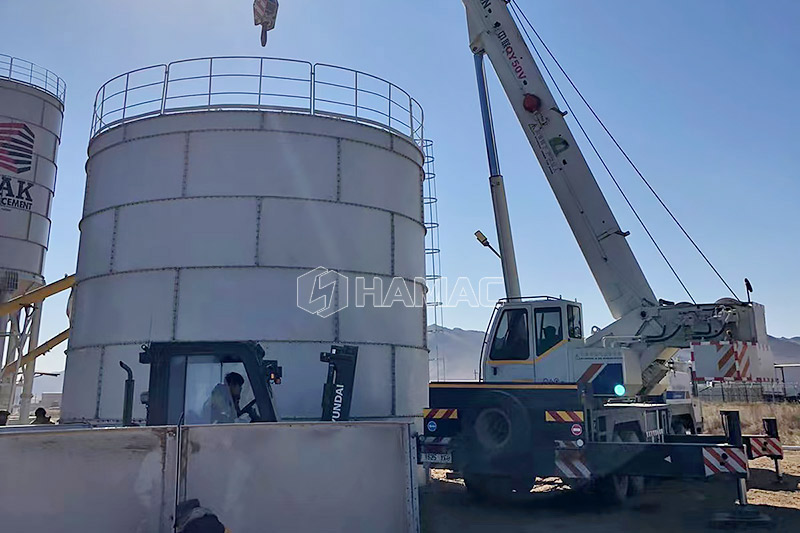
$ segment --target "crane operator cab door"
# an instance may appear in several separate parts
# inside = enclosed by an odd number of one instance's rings
[[[264,351],[256,342],[166,342],[162,343],[150,343],[140,355],[140,362],[150,364],[150,381],[145,403],[147,407],[147,425],[187,425],[273,421],[277,420],[270,383],[280,381],[280,369],[275,362],[263,360]]]
[[[486,349],[488,353],[483,356],[485,381],[506,382],[569,382],[569,362],[564,349],[570,341],[583,341],[580,303],[556,299],[542,300],[502,305],[495,315],[496,319],[490,328]]]

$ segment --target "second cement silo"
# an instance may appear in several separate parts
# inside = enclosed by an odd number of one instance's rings
[[[62,420],[106,423],[120,420],[124,375],[117,366],[122,360],[134,368],[138,392],[147,390],[148,368],[137,363],[141,345],[151,341],[257,340],[284,367],[284,382],[275,389],[279,412],[283,418],[318,418],[326,370],[318,355],[335,343],[360,346],[352,415],[359,418],[419,416],[427,400],[427,358],[424,303],[424,230],[422,210],[422,110],[405,92],[384,80],[340,67],[255,58],[216,58],[186,61],[144,69],[112,79],[98,94],[93,133],[90,145],[71,334],[66,367]],[[143,406],[136,405],[133,418],[144,418]]]
[[[66,87],[64,81],[49,70],[22,59],[0,54],[0,304],[44,284],[44,263],[50,235],[50,214],[55,190],[58,150],[60,142]],[[19,357],[37,344],[41,305],[36,305],[33,312],[29,310],[0,317],[0,368],[19,361]],[[15,394],[17,371],[0,376],[0,410],[9,409]],[[20,410],[22,418],[26,419],[30,402],[35,361],[24,367],[24,381]]]

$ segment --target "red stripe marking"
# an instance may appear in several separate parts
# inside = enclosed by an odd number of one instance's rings
[[[717,473],[721,473],[721,472],[717,467],[717,466],[710,461],[707,457],[704,457],[704,462],[705,466],[709,468],[712,472]]]
[[[779,441],[771,438],[766,440],[764,448],[772,452],[773,455],[782,455],[782,447]]]
[[[743,369],[742,369],[741,373],[743,377],[747,377],[747,374],[750,364],[749,358],[745,364]]]
[[[751,448],[750,446],[751,454],[753,459],[760,457],[764,455],[762,452],[761,448],[757,445],[751,443]]]
[[[722,369],[730,358],[731,358],[731,356],[735,354],[735,351],[733,347],[730,347],[728,351],[725,354],[718,362],[718,369]]]
[[[763,439],[758,438],[751,440],[756,442],[754,442],[752,447],[753,451],[753,455],[756,455],[756,453],[760,456],[766,455],[768,452],[766,444]]]
[[[562,463],[571,471],[572,475],[571,477],[578,478],[583,477],[579,470],[573,465],[571,461],[566,461],[562,460]]]
[[[747,472],[748,468],[748,464],[746,458],[741,457],[738,450],[728,450],[728,456],[730,457],[741,467],[742,471]]]
[[[449,419],[449,418],[453,413],[456,410],[454,409],[447,409],[445,415],[442,417],[445,419]]]
[[[573,411],[569,411],[567,412],[573,422],[582,422],[582,421],[577,412]]]
[[[560,415],[558,412],[559,411],[550,411],[551,416],[558,422],[564,422],[568,421],[566,420],[562,417]]]
[[[726,373],[724,377],[727,378],[733,377],[733,376],[736,372],[736,366],[734,365],[732,365],[728,371]]]
[[[737,471],[733,462],[737,463],[744,471],[747,471],[747,461],[738,456],[735,449],[730,449],[723,451],[732,461],[724,461],[721,456],[717,454],[715,449],[708,449],[710,455],[714,456],[720,464],[726,467],[729,471],[733,472]]]
[[[714,459],[719,466],[726,469],[731,472],[733,472],[733,466],[727,461],[722,459],[721,455],[717,454],[715,449],[711,448],[706,448],[707,453]]]
[[[589,382],[600,369],[604,365],[600,363],[595,363],[590,365],[580,378],[579,377],[578,382]]]
[[[740,362],[742,360],[743,360],[747,351],[748,345],[747,343],[743,343],[743,348],[739,354],[738,354]]]

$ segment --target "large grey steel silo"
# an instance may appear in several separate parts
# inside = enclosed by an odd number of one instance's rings
[[[120,360],[134,367],[138,393],[147,389],[148,368],[137,361],[141,345],[150,341],[256,340],[283,366],[285,379],[275,390],[279,412],[283,418],[318,418],[326,367],[318,357],[335,342],[360,346],[352,414],[359,418],[416,417],[427,402],[428,360],[425,337],[424,234],[422,207],[422,109],[408,94],[385,80],[347,69],[305,62],[254,58],[217,58],[192,60],[146,68],[112,79],[98,93],[89,153],[72,326],[65,379],[62,419],[110,423],[121,419],[124,374],[117,368]],[[394,279],[418,304],[380,308],[357,300],[356,290],[374,288],[377,280],[388,291]],[[349,280],[345,283],[323,283],[321,295],[303,295],[297,278],[317,267],[334,270]],[[136,405],[134,418],[144,417],[143,406]],[[304,311],[302,299],[316,300]]]

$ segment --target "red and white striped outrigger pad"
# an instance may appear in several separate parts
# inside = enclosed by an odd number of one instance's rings
[[[750,458],[755,458],[763,456],[767,456],[775,458],[783,458],[782,445],[779,438],[769,437],[749,437],[750,447]]]
[[[263,26],[267,30],[274,29],[279,5],[277,0],[255,0],[253,5],[254,15],[254,24]]]
[[[731,473],[747,475],[749,471],[746,453],[743,448],[703,447],[703,458],[706,476],[711,476],[717,474]]]

